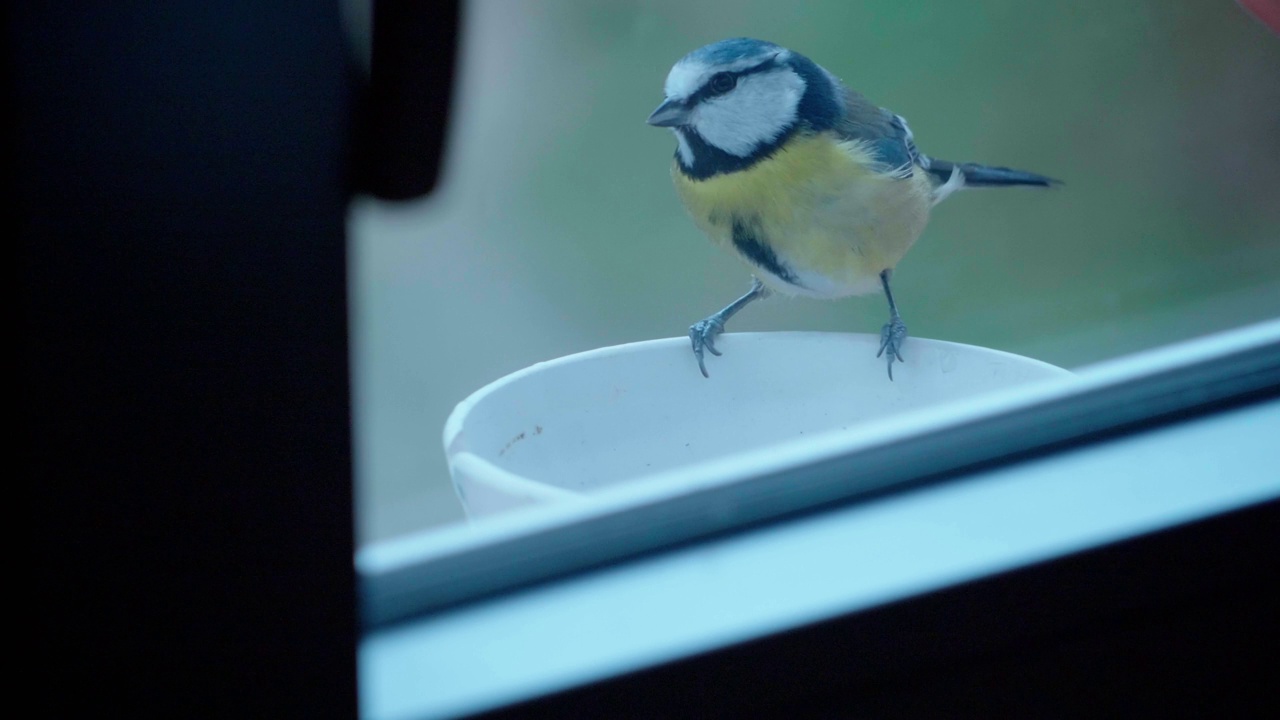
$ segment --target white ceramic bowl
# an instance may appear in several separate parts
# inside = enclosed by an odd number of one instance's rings
[[[727,334],[717,340],[723,356],[706,358],[710,379],[701,376],[686,338],[671,338],[598,349],[538,364],[499,379],[472,394],[455,408],[445,425],[444,442],[453,484],[469,517],[483,516],[532,503],[579,498],[593,491],[690,464],[711,460],[950,401],[1071,373],[1036,360],[985,348],[911,337],[903,348],[905,363],[894,364],[894,381],[889,381],[883,359],[877,359],[878,335],[787,332]]]

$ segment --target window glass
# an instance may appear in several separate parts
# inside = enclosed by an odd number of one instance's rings
[[[912,335],[994,348],[1070,368],[1280,315],[1280,41],[1231,1],[1175,3],[1157,0],[1044,3],[980,0],[962,3],[665,1],[600,3],[593,0],[479,0],[465,5],[458,82],[443,181],[432,198],[410,203],[355,202],[351,215],[359,543],[363,544],[462,520],[441,447],[441,427],[454,405],[480,386],[533,363],[599,347],[678,335],[746,290],[751,274],[738,260],[707,242],[681,206],[671,183],[672,135],[646,124],[672,63],[692,49],[730,36],[760,37],[803,53],[879,104],[907,118],[921,152],[940,158],[1022,168],[1064,180],[1059,188],[965,191],[939,205],[922,237],[897,267],[893,289]],[[732,320],[728,331],[811,330],[877,334],[886,316],[884,299],[874,294],[835,301],[775,298],[754,304]]]

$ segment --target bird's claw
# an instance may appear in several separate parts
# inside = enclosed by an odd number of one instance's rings
[[[882,327],[881,336],[881,345],[876,357],[886,356],[889,379],[893,379],[892,367],[895,361],[904,362],[900,349],[907,336],[907,328],[900,318],[895,315],[891,320]]]
[[[709,352],[713,355],[718,356],[722,354],[714,345],[715,338],[724,331],[724,321],[717,316],[712,316],[696,323],[690,327],[689,334],[693,350],[703,377],[710,378],[704,363],[704,350]]]

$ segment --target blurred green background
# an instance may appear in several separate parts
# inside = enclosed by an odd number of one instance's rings
[[[676,0],[643,2],[477,0],[466,4],[456,101],[442,186],[432,198],[409,204],[358,200],[351,210],[358,542],[362,544],[463,518],[448,478],[439,435],[452,406],[480,386],[531,363],[597,347],[687,333],[687,327],[746,291],[749,273],[699,235],[677,201],[669,177],[674,138],[645,124],[672,62],[702,44],[743,35],[772,41],[807,55],[877,102],[908,118],[922,151],[938,158],[1013,166],[1063,179],[1062,189],[964,192],[938,207],[929,228],[895,273],[895,291],[911,334],[996,348],[1072,367],[1280,315],[1280,40],[1228,0],[933,1],[875,0],[797,3]],[[730,331],[811,330],[877,333],[886,313],[881,296],[830,302],[777,299],[755,305],[733,320]]]

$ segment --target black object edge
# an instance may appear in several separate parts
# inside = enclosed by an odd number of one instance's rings
[[[346,213],[351,191],[360,186],[400,197],[428,191],[436,181],[457,31],[457,2],[380,3],[377,16],[421,15],[378,43],[385,73],[417,82],[410,101],[370,113],[379,119],[354,129],[363,79],[351,63],[338,3],[285,2],[51,3],[20,1],[6,6],[8,152],[18,250],[18,496],[34,524],[23,534],[36,548],[33,607],[31,672],[37,685],[22,684],[41,716],[79,715],[350,718],[356,716],[356,615],[347,330]],[[419,60],[396,69],[395,43]]]

